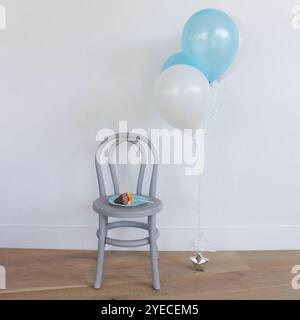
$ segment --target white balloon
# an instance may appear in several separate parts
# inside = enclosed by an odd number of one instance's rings
[[[207,79],[200,71],[193,67],[186,65],[176,65],[167,69],[162,73],[160,75],[155,85],[154,94],[161,116],[170,124],[177,128],[184,129],[202,129],[209,114],[210,106],[212,102],[212,90]]]

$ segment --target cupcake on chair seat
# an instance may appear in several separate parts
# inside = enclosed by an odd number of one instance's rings
[[[116,204],[127,205],[131,205],[133,200],[132,193],[128,192],[124,193],[117,197],[114,201]]]

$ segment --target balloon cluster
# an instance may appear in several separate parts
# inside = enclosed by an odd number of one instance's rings
[[[232,63],[236,55],[239,44],[239,35],[237,27],[231,18],[225,13],[219,10],[213,9],[205,9],[194,14],[187,22],[184,27],[181,41],[182,51],[171,56],[164,64],[155,86],[155,96],[161,114],[172,126],[182,129],[194,129],[201,128],[206,121],[213,98],[211,83],[219,79]]]

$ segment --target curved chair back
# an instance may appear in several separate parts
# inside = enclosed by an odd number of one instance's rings
[[[140,166],[136,190],[136,194],[142,194],[142,191],[145,174],[146,166],[149,162],[152,167],[149,190],[148,194],[154,197],[156,193],[158,165],[157,161],[158,159],[155,147],[153,145],[149,139],[141,135],[136,134],[132,133],[118,133],[105,138],[100,144],[95,157],[95,161],[100,197],[107,195],[106,191],[106,187],[104,179],[101,161],[99,161],[99,155],[101,158],[102,152],[108,151],[108,162],[110,174],[115,194],[120,194],[120,190],[116,167],[116,163],[111,161],[114,152],[119,147],[121,143],[125,142],[136,145],[139,149],[142,159]],[[149,152],[147,152],[144,147],[146,144]],[[148,157],[149,153],[153,156]],[[153,161],[149,160],[153,158]]]

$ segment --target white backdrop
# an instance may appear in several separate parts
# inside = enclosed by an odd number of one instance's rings
[[[291,8],[297,4],[296,0],[241,1],[237,0],[202,1],[192,0],[101,0],[0,0],[7,10],[7,31],[0,30],[0,238],[0,247],[96,248],[96,217],[90,205],[97,194],[97,188],[93,157],[96,146],[95,137],[98,130],[104,127],[116,128],[119,120],[129,119],[129,127],[156,128],[167,126],[155,111],[152,100],[152,88],[161,66],[168,56],[179,50],[181,31],[185,22],[194,12],[207,7],[213,7],[224,10],[234,18],[240,29],[243,41],[238,59],[225,78],[218,99],[219,113],[211,124],[208,136],[207,161],[202,183],[201,206],[205,237],[210,249],[300,249],[300,151],[299,147],[300,127],[299,79],[300,71],[300,31],[291,27]],[[166,250],[191,250],[197,218],[197,178],[184,176],[185,166],[161,166],[158,193],[164,204],[164,209],[158,220],[161,231],[160,248]]]

